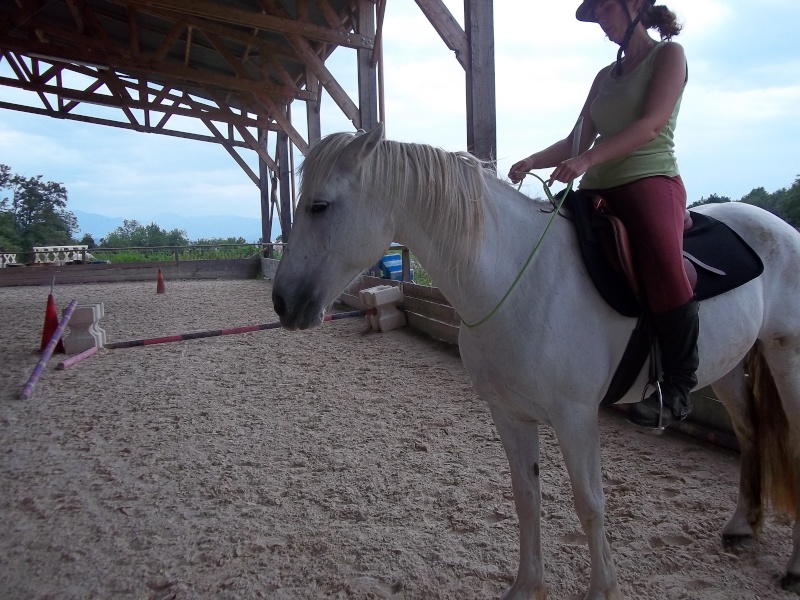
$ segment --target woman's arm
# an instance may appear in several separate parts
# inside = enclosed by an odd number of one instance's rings
[[[686,79],[686,61],[683,49],[678,43],[668,42],[659,52],[655,59],[654,72],[649,88],[644,111],[641,117],[616,135],[584,151],[577,157],[565,160],[558,165],[550,178],[550,183],[557,181],[566,183],[578,177],[594,166],[628,154],[656,138],[667,124],[683,89]]]
[[[542,150],[537,152],[514,164],[511,168],[508,175],[510,180],[515,184],[524,179],[525,173],[537,169],[555,167],[564,161],[572,157],[573,137],[572,131],[565,138]],[[599,81],[603,71],[596,76],[580,114],[583,118],[580,146],[580,152],[584,152],[590,148],[596,137],[597,132],[589,113],[591,105],[597,94],[599,87]]]

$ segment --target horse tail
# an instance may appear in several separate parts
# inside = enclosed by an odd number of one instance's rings
[[[754,414],[760,460],[762,506],[772,506],[774,511],[787,514],[792,517],[796,517],[796,489],[797,474],[792,458],[790,429],[787,417],[782,405],[779,393],[763,353],[756,344],[747,355],[745,363],[754,404]]]

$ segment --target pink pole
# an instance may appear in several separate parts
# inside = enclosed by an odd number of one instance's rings
[[[88,349],[80,353],[70,357],[62,361],[58,364],[57,369],[62,370],[66,369],[84,360],[97,353],[98,349],[96,346]]]
[[[70,319],[78,303],[78,299],[73,299],[70,303],[47,345],[43,351],[39,360],[27,382],[18,395],[20,399],[29,399],[37,382],[63,334]]]

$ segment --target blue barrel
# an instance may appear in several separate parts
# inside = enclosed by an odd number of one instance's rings
[[[382,278],[397,281],[402,281],[402,258],[401,254],[387,254],[382,257],[378,263]],[[413,273],[410,278],[413,280]]]

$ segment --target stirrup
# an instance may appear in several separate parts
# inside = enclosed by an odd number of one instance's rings
[[[663,424],[663,411],[664,405],[662,389],[659,381],[655,381],[653,382],[648,382],[644,387],[640,401],[644,401],[650,388],[653,388],[654,394],[658,397],[659,403],[659,411],[658,424],[656,428],[651,428],[651,432],[656,435],[662,435],[666,427]]]

